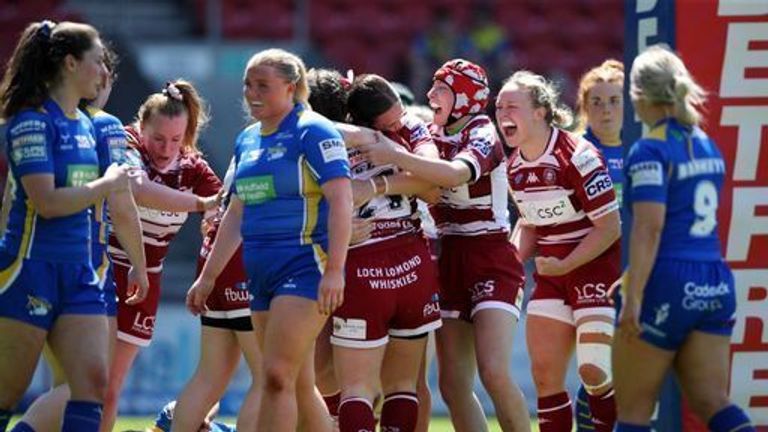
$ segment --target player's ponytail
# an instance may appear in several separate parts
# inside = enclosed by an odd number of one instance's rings
[[[504,85],[513,84],[528,91],[532,104],[533,108],[544,108],[545,112],[545,122],[550,126],[564,129],[570,127],[573,122],[573,115],[570,109],[559,102],[559,92],[555,84],[542,76],[538,75],[526,70],[516,71],[510,78],[505,81]]]
[[[701,86],[697,84],[682,61],[678,56],[662,45],[655,45],[646,49],[634,60],[630,76],[630,94],[633,99],[638,99],[642,98],[653,104],[672,106],[674,117],[683,124],[692,125],[700,124],[702,116],[700,111],[706,100],[706,93]]]
[[[26,108],[37,108],[48,98],[51,87],[57,84],[61,65],[68,54],[80,60],[84,52],[88,51],[99,37],[98,32],[90,25],[69,22],[55,23],[48,21],[29,24],[22,33],[8,64],[0,86],[0,117],[9,118]]]
[[[151,94],[138,110],[137,120],[141,128],[155,115],[161,114],[171,118],[186,113],[188,117],[183,146],[181,150],[182,154],[195,154],[200,153],[197,143],[200,131],[207,125],[209,118],[206,104],[191,82],[181,79],[166,83],[162,92]]]
[[[294,103],[300,103],[306,107],[309,107],[309,89],[307,81],[307,72],[303,61],[297,55],[281,49],[267,49],[256,54],[250,59],[246,67],[246,70],[259,65],[269,66],[275,68],[282,77],[287,81],[294,84],[296,87],[293,97]]]

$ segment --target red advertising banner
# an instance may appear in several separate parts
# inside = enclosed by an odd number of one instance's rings
[[[730,395],[734,402],[748,410],[753,421],[759,431],[768,431],[768,0],[678,0],[675,4],[675,47],[699,82],[710,92],[704,129],[719,144],[726,160],[728,173],[719,208],[720,232],[726,258],[734,271],[738,304],[735,329],[732,339]]]

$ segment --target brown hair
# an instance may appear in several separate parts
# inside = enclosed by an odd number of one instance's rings
[[[614,83],[623,86],[625,74],[623,63],[613,59],[609,59],[604,61],[601,65],[591,69],[581,77],[579,85],[576,104],[577,116],[577,124],[578,130],[584,131],[587,126],[587,116],[586,112],[587,98],[589,92],[597,83]]]
[[[384,113],[401,101],[399,96],[391,84],[381,76],[373,74],[363,74],[355,78],[349,91],[348,98],[348,108],[353,123],[363,126],[371,127],[378,116]]]
[[[162,92],[152,94],[148,97],[138,110],[137,121],[142,128],[154,115],[164,115],[168,117],[175,117],[187,112],[188,120],[183,143],[181,150],[182,154],[195,154],[200,153],[197,143],[200,131],[206,126],[209,120],[209,116],[205,102],[199,95],[192,83],[182,79],[178,79],[167,83]]]
[[[303,61],[296,55],[285,50],[273,48],[261,51],[251,57],[246,66],[246,71],[251,68],[260,65],[269,66],[275,68],[284,79],[289,82],[295,84],[296,88],[293,99],[295,103],[300,103],[308,107],[309,91],[307,80],[307,72]]]
[[[84,52],[92,48],[99,35],[96,29],[86,24],[68,22],[54,23],[50,21],[42,21],[29,24],[21,35],[12,55],[9,60],[0,87],[0,117],[9,118],[25,108],[37,108],[48,98],[50,87],[59,81],[61,65],[67,55],[71,55],[80,61]]]

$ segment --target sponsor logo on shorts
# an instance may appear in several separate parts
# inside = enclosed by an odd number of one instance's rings
[[[669,316],[670,307],[669,303],[665,303],[655,309],[654,325],[659,326],[663,324],[667,320]]]
[[[237,303],[238,302],[246,302],[250,301],[250,296],[249,292],[239,287],[240,283],[233,288],[231,287],[227,287],[224,292],[224,295],[227,302]]]
[[[697,285],[693,282],[687,282],[684,286],[684,292],[685,296],[682,301],[682,305],[685,310],[694,311],[716,311],[724,307],[721,301],[720,297],[730,294],[731,291],[727,283],[723,282],[717,285]]]
[[[367,322],[362,319],[345,319],[337,317],[333,317],[333,332],[334,336],[350,339],[365,340],[367,332]]]
[[[155,316],[144,315],[139,311],[135,316],[134,321],[132,326],[132,330],[146,336],[151,336],[153,332],[155,323]]]
[[[416,270],[422,263],[422,259],[418,254],[396,265],[385,267],[360,267],[356,269],[356,277],[363,279],[367,279],[371,289],[398,289],[412,284],[419,280]]]
[[[29,295],[27,295],[28,301],[26,307],[30,316],[46,316],[52,308],[50,303],[46,299]]]
[[[581,286],[575,286],[574,289],[577,294],[577,301],[579,304],[590,303],[602,303],[607,296],[608,286],[603,283],[588,283]]]
[[[495,280],[489,280],[485,281],[477,282],[471,289],[471,301],[476,303],[484,299],[492,297],[494,295],[495,287]]]
[[[428,317],[434,315],[440,315],[439,296],[436,292],[431,298],[429,303],[426,304],[423,309],[423,317]]]

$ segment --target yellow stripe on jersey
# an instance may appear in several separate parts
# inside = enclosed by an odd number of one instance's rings
[[[320,202],[322,198],[322,190],[312,174],[303,154],[298,160],[300,183],[299,181],[300,193],[304,200],[304,204],[303,221],[301,235],[300,244],[305,245],[313,244],[311,237],[317,226]]]
[[[20,273],[24,259],[27,258],[33,242],[34,233],[35,229],[36,213],[32,207],[32,204],[28,199],[27,204],[27,210],[24,223],[21,241],[17,255],[13,262],[6,268],[0,271],[0,295],[6,291]]]
[[[7,179],[2,200],[2,212],[0,215],[0,233],[5,233],[9,219],[10,213],[13,203],[16,199],[17,185],[13,175],[12,169],[9,168],[7,175]]]
[[[327,261],[327,255],[320,245],[316,244],[312,244],[313,249],[315,261],[317,263],[318,269],[320,273],[324,273]]]
[[[655,139],[663,141],[667,141],[667,129],[668,123],[664,122],[664,123],[655,127],[649,131],[646,137],[647,138]]]
[[[108,240],[107,235],[107,224],[105,220],[105,199],[101,199],[95,204],[94,221],[99,224],[99,228],[98,237],[97,241],[101,244],[106,245]]]
[[[97,269],[95,269],[96,274],[98,278],[99,287],[103,290],[107,272],[110,265],[110,261],[107,255],[106,250],[102,254],[100,264]]]

